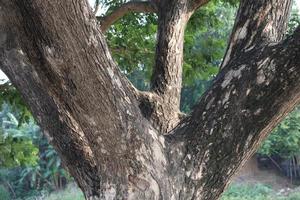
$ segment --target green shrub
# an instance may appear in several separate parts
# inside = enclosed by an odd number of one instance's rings
[[[300,192],[293,192],[295,193],[291,193],[286,199],[287,200],[300,200]]]
[[[296,109],[285,118],[273,131],[270,135],[264,142],[258,151],[258,153],[271,156],[272,155],[279,155],[284,158],[290,158],[292,157],[300,154],[300,107]]]
[[[1,168],[5,167],[10,168],[20,166],[32,165],[36,165],[38,160],[38,149],[33,143],[31,134],[39,130],[38,126],[34,124],[33,119],[25,123],[20,124],[18,120],[18,113],[14,113],[11,107],[7,104],[3,104],[2,109],[0,113],[0,166]]]
[[[275,199],[270,195],[275,192],[269,187],[265,185],[259,184],[254,185],[246,184],[232,184],[228,189],[223,195],[221,199],[222,200],[268,200]]]
[[[45,198],[45,200],[84,200],[84,196],[81,190],[74,184],[69,184],[67,188],[64,190],[54,192],[50,194],[50,195]]]
[[[221,200],[300,200],[300,192],[297,188],[296,190],[290,192],[289,195],[285,196],[279,193],[270,187],[266,185],[260,184],[236,184],[237,183],[230,185],[230,186],[224,193],[221,198]]]
[[[25,121],[20,121],[21,113],[10,104],[4,103],[0,109],[0,185],[3,184],[9,183],[14,193],[15,198],[25,199],[30,197],[41,196],[41,192],[50,191],[61,189],[72,179],[62,167],[61,162],[56,152],[46,139],[42,134],[40,129],[31,116]]]
[[[10,194],[6,189],[4,186],[0,185],[0,199],[3,200],[10,200]]]

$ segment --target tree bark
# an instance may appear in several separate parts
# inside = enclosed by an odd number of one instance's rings
[[[143,93],[141,96],[141,108],[146,112],[143,112],[144,116],[152,122],[153,126],[163,134],[166,133],[172,129],[178,124],[181,115],[179,110],[180,104],[180,97],[182,85],[182,75],[183,55],[184,33],[185,28],[191,13],[189,10],[189,0],[166,0],[160,2],[158,6],[158,26],[156,51],[155,64],[152,77],[150,93]]]
[[[184,199],[217,200],[229,182],[231,177],[255,150],[272,129],[300,100],[300,28],[291,36],[283,40],[291,0],[254,0],[250,1],[242,0],[226,54],[220,72],[209,89],[204,95],[190,116],[184,118],[175,129],[168,133],[179,121],[179,102],[181,86],[182,57],[184,28],[191,14],[191,1],[183,0],[159,0],[159,20],[157,52],[150,93],[137,91],[123,75],[113,61],[96,20],[86,1],[64,0],[0,0],[0,66],[21,93],[39,124],[60,155],[64,164],[84,192],[86,199]]]
[[[222,69],[214,80],[212,85],[202,97],[190,116],[182,121],[169,137],[171,144],[171,148],[175,146],[170,158],[183,161],[180,167],[174,170],[184,172],[185,182],[182,190],[181,199],[217,199],[224,190],[235,172],[255,151],[270,132],[300,101],[299,77],[300,73],[300,48],[299,43],[300,29],[299,27],[293,35],[282,41],[287,25],[291,1],[277,1],[263,0],[255,4],[251,1],[243,0],[241,3],[226,54],[222,65]]]
[[[166,160],[163,145],[163,140],[143,117],[137,103],[135,91],[126,78],[122,76],[112,59],[103,36],[86,1],[65,1],[55,0],[47,1],[31,0],[25,1],[13,0],[2,0],[1,5],[0,31],[1,45],[0,53],[1,68],[21,93],[38,122],[62,158],[62,160],[83,191],[87,199],[153,199],[170,194],[166,167]]]

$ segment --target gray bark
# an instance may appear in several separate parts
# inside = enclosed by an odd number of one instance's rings
[[[283,39],[290,7],[291,0],[262,0],[242,1],[221,70],[210,89],[205,93],[191,114],[180,121],[179,104],[181,82],[183,38],[184,28],[194,8],[207,1],[167,0],[157,2],[159,15],[158,40],[151,92],[138,92],[123,75],[113,61],[96,20],[86,1],[61,0],[0,0],[0,66],[20,92],[40,125],[58,152],[69,171],[83,191],[87,199],[189,199],[212,200],[217,199],[226,187],[235,172],[257,148],[260,143],[280,120],[300,102],[300,28],[293,35]]]
[[[108,51],[107,46],[86,1],[42,1],[16,1],[6,0],[1,2],[1,68],[8,76],[14,85],[19,89],[32,112],[58,152],[69,171],[84,192],[87,199],[103,198],[108,200],[112,194],[118,199],[122,198],[135,199],[157,196],[158,180],[162,179],[169,180],[165,175],[165,167],[161,166],[165,163],[164,150],[156,132],[143,117],[140,112],[134,90],[127,79],[123,77],[113,61]],[[160,172],[153,169],[162,169]]]
[[[190,15],[189,8],[189,0],[166,0],[160,2],[158,6],[158,23],[157,42],[155,62],[151,83],[151,89],[150,93],[142,93],[140,101],[141,102],[140,107],[142,108],[144,116],[151,121],[153,126],[163,134],[166,133],[175,127],[179,121],[180,117],[180,98],[182,83],[183,46],[184,40],[184,31]]]

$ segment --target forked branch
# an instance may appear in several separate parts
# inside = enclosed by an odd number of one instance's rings
[[[149,152],[139,150],[142,144],[148,144],[155,147],[155,152],[161,152],[158,139],[153,139],[155,132],[150,128],[148,121],[143,120],[132,87],[114,63],[109,52],[105,41],[94,19],[87,1],[64,0],[46,0],[44,5],[37,0],[28,1],[8,0],[0,0],[0,66],[20,92],[32,111],[40,126],[49,137],[69,171],[75,178],[85,193],[86,198],[100,196],[100,190],[104,191],[106,185],[111,182],[126,185],[128,176],[133,177],[140,166],[135,161],[139,158],[149,157]],[[148,168],[153,164],[143,163],[143,168]],[[73,19],[73,24],[66,20]],[[145,128],[150,133],[146,134]],[[50,14],[56,12],[55,16]]]
[[[300,90],[299,86],[300,72],[300,38],[299,29],[290,37],[282,41],[286,28],[291,1],[281,0],[274,2],[270,0],[256,0],[252,1],[242,0],[240,6],[239,11],[222,69],[214,80],[212,85],[204,95],[193,111],[190,117],[186,118],[170,136],[172,160],[181,160],[180,168],[174,168],[174,172],[184,168],[182,175],[186,181],[184,188],[185,196],[181,199],[217,199],[237,169],[257,148],[260,143],[270,132],[300,101]],[[182,151],[178,152],[181,147]]]

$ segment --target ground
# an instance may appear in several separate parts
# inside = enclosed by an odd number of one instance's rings
[[[232,182],[232,187],[229,188],[227,193],[223,196],[222,200],[300,200],[300,187],[292,184],[290,180],[282,175],[277,171],[275,169],[271,170],[262,170],[257,167],[257,162],[255,157],[253,157],[243,166]],[[69,185],[64,191],[54,192],[52,194],[39,198],[39,200],[84,200],[83,194],[77,187],[75,183]]]
[[[290,179],[286,177],[285,177],[276,170],[274,169],[266,170],[262,170],[258,168],[257,161],[255,157],[252,157],[241,169],[234,179],[233,181],[237,183],[243,183],[256,184],[258,183],[272,186],[273,189],[278,190],[289,188],[295,188],[296,186],[292,184]]]

